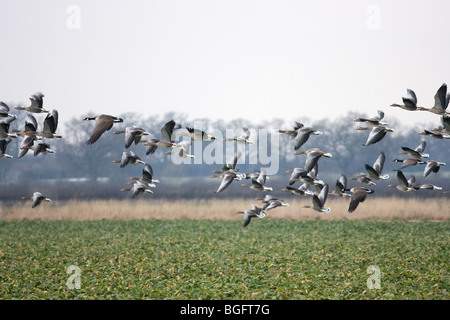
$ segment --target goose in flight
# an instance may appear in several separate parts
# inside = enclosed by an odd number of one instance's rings
[[[0,138],[17,138],[17,134],[12,131],[9,130],[11,122],[15,121],[16,120],[16,116],[14,115],[9,117],[0,118]]]
[[[426,164],[426,162],[417,158],[409,158],[405,159],[395,159],[392,161],[397,162],[402,162],[402,164],[399,169],[402,169],[411,166],[415,166],[419,165]],[[397,170],[396,168],[394,171]]]
[[[397,104],[392,104],[389,106],[394,107],[398,107],[405,110],[410,111],[414,111],[418,110],[417,101],[417,97],[414,91],[410,89],[407,89],[407,96],[402,98],[403,102],[403,105]]]
[[[32,196],[30,197],[23,196],[21,199],[28,200],[32,200],[32,208],[34,208],[38,206],[43,202],[41,201],[51,202],[52,200],[41,193],[39,192],[34,192]]]
[[[4,139],[0,139],[0,158],[13,158],[13,156],[6,154],[6,150],[7,146],[12,140],[11,138],[8,138]]]
[[[423,175],[424,178],[428,176],[431,172],[437,173],[439,171],[440,167],[446,165],[446,163],[433,160],[429,160],[425,161],[426,165],[424,170]]]
[[[316,163],[312,170],[311,169],[308,173],[305,169],[299,168],[294,168],[294,170],[290,171],[286,171],[286,173],[291,173],[289,184],[291,187],[296,181],[300,181],[309,185],[324,185],[323,181],[316,178],[316,177],[318,170],[318,164]]]
[[[242,128],[243,132],[240,136],[232,138],[224,138],[224,141],[231,141],[240,144],[254,144],[255,142],[251,140],[249,140],[251,133],[249,129],[247,128]]]
[[[287,186],[281,190],[286,192],[290,192],[295,195],[298,196],[310,196],[314,195],[314,192],[311,191],[307,188],[309,187],[308,184],[304,183],[299,187],[297,188],[291,186]]]
[[[24,137],[28,134],[32,133],[36,133],[37,131],[38,126],[36,118],[30,113],[27,113],[27,118],[26,116],[24,130],[19,130],[15,129],[10,131],[14,133],[16,134],[16,135]]]
[[[335,196],[344,197],[349,197],[352,195],[344,191],[347,189],[347,179],[346,175],[342,173],[339,178],[339,179],[336,180],[335,189],[334,191],[329,193],[330,194]]]
[[[442,190],[442,187],[439,187],[429,183],[422,183],[424,184],[416,183],[415,180],[415,176],[413,175],[412,174],[408,180],[407,180],[409,184],[410,185],[414,187],[415,189],[420,190]]]
[[[123,130],[114,131],[113,134],[121,134],[125,133],[125,148],[129,148],[133,143],[136,145],[141,142],[141,139],[143,136],[152,135],[144,129],[134,125],[130,126],[132,127],[127,127],[125,128],[127,129]]]
[[[138,180],[134,182],[132,188],[122,188],[121,191],[132,191],[132,195],[131,198],[135,198],[140,195],[146,193],[153,193],[153,191],[147,188],[148,186],[148,185],[143,183]]]
[[[93,131],[91,136],[87,142],[86,143],[86,144],[91,145],[95,143],[102,136],[104,132],[109,131],[115,123],[119,123],[123,122],[123,119],[115,116],[105,114],[101,114],[101,115],[94,117],[87,117],[83,119],[87,121],[90,120],[95,120],[97,123]]]
[[[359,204],[365,201],[367,194],[375,193],[374,192],[374,190],[362,187],[354,187],[350,189],[346,189],[345,191],[350,191],[352,194],[350,198],[350,204],[349,202],[348,212],[351,213],[355,211]]]
[[[179,151],[177,152],[170,152],[172,151],[165,152],[165,154],[169,154],[182,158],[194,158],[195,156],[189,153],[190,149],[191,141],[183,141],[178,144]]]
[[[43,109],[43,99],[44,95],[41,93],[36,93],[29,98],[31,102],[31,105],[27,107],[18,106],[14,107],[14,109],[27,111],[33,113],[48,113],[49,111],[45,109]]]
[[[450,99],[450,93],[447,93],[447,87],[446,83],[443,83],[439,89],[437,91],[434,97],[435,102],[433,107],[429,108],[422,107],[418,107],[417,110],[426,111],[439,115],[450,114],[450,112],[447,112],[446,110],[448,106]]]
[[[247,187],[248,187],[251,189],[258,191],[273,191],[273,189],[274,188],[265,186],[266,181],[267,177],[266,171],[263,169],[262,168],[257,178],[252,179],[252,184],[250,185],[246,184],[242,184],[242,186]]]
[[[299,149],[308,141],[310,136],[313,135],[320,135],[324,133],[315,129],[308,127],[306,128],[302,128],[298,130],[294,140],[294,150],[298,150]]]
[[[148,187],[156,187],[155,183],[159,183],[160,181],[156,179],[153,179],[153,169],[150,164],[145,164],[145,165],[142,171],[142,176],[140,177],[132,177],[128,178],[131,180],[135,180],[140,182]],[[131,181],[127,183],[130,184],[135,183]]]
[[[252,219],[257,217],[259,218],[263,218],[265,217],[265,213],[263,209],[255,205],[252,205],[252,209],[247,210],[243,211],[238,211],[235,213],[239,214],[243,214],[244,216],[244,222],[243,227],[247,227],[251,220]]]
[[[122,168],[128,165],[129,164],[133,165],[138,164],[145,164],[145,162],[141,160],[139,156],[137,155],[132,151],[128,152],[123,152],[121,159],[122,160],[114,160],[111,162],[116,163],[120,163],[120,168]]]
[[[222,179],[221,183],[218,188],[214,193],[219,193],[223,191],[235,180],[240,180],[238,171],[240,170],[238,169],[231,169],[224,171],[222,175]]]
[[[44,138],[52,139],[53,138],[62,138],[62,136],[55,133],[58,126],[58,111],[54,109],[52,111],[48,113],[44,120],[43,126],[43,130],[41,131],[36,132],[36,134]]]
[[[397,179],[399,183],[400,184],[396,185],[389,184],[388,187],[393,187],[400,191],[405,192],[411,192],[416,191],[416,187],[413,186],[406,178],[404,174],[401,170],[397,170]]]
[[[1,101],[0,102],[0,117],[11,117],[15,116],[13,114],[9,114],[10,108],[7,104]]]
[[[364,127],[359,127],[355,130],[371,130],[371,131],[366,142],[363,146],[367,146],[373,144],[374,144],[380,141],[386,136],[387,132],[394,132],[394,129],[390,128],[380,125],[376,126]]]
[[[377,116],[370,118],[362,118],[360,117],[354,120],[356,122],[362,122],[367,123],[371,125],[387,125],[388,123],[381,120],[384,118],[384,112],[380,110],[377,111]]]
[[[255,198],[255,200],[257,200],[264,204],[262,209],[268,211],[277,207],[282,206],[286,207],[290,205],[289,204],[283,200],[271,195],[267,195],[263,198]]]
[[[318,162],[320,158],[325,157],[330,158],[332,157],[331,153],[327,153],[317,148],[313,148],[303,151],[298,151],[294,153],[294,155],[307,154],[304,169],[306,172],[310,172],[315,166]]]
[[[382,175],[385,160],[385,156],[384,152],[381,152],[374,164],[375,165],[371,166],[367,164],[365,164],[365,168],[368,173],[370,179],[374,180],[387,179],[389,178],[389,175],[387,174]]]
[[[173,132],[181,128],[181,125],[176,123],[174,120],[170,120],[162,126],[161,131],[160,129],[161,135],[161,139],[151,139],[144,143],[148,147],[146,151],[146,155],[150,155],[154,153],[158,147],[168,149],[172,149],[178,147],[180,147],[179,144],[175,143],[172,138]]]
[[[285,130],[281,129],[275,131],[278,133],[282,133],[287,135],[292,138],[294,138],[296,137],[299,130],[300,129],[304,127],[304,124],[297,121],[293,121],[293,128],[289,130]]]
[[[18,158],[22,158],[28,151],[29,150],[34,148],[34,141],[43,139],[42,137],[38,136],[34,133],[29,133],[25,135],[20,145],[19,151]]]
[[[438,131],[434,131],[424,130],[418,133],[421,135],[425,135],[435,139],[450,139],[450,134],[448,134],[444,132]]]
[[[426,141],[422,141],[419,146],[418,146],[414,149],[412,149],[408,147],[401,147],[403,151],[399,152],[399,154],[407,154],[412,158],[414,159],[429,158],[429,154],[425,154],[424,152],[426,147]]]
[[[208,134],[205,132],[201,130],[188,127],[186,127],[186,128],[189,133],[181,132],[177,134],[184,136],[189,136],[192,140],[197,141],[209,141],[216,140],[217,138]]]
[[[304,205],[303,207],[306,208],[311,208],[319,212],[326,212],[326,213],[331,211],[331,209],[327,207],[325,207],[326,199],[327,201],[328,191],[329,188],[328,184],[325,184],[318,195],[314,194],[312,198],[313,206]]]
[[[359,182],[360,183],[368,185],[376,185],[376,183],[372,181],[368,174],[359,173],[355,175],[357,176],[355,177],[350,177],[347,179],[351,180],[355,180]]]

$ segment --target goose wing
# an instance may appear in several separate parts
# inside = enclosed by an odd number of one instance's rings
[[[105,132],[111,129],[114,123],[114,119],[103,119],[105,120],[100,120],[95,127],[90,138],[89,139],[86,143],[86,144],[91,145],[97,141],[103,134]]]
[[[405,176],[401,170],[397,170],[397,178],[399,182],[399,184],[407,188],[409,187],[408,181],[407,180]]]
[[[54,110],[50,113],[48,113],[44,120],[44,131],[52,133],[55,133],[58,125],[58,111],[56,110]]]
[[[172,137],[173,132],[182,127],[178,124],[177,126],[174,120],[171,120],[164,124],[164,125],[161,129],[161,140],[164,141],[169,142],[173,142]]]
[[[366,191],[362,189],[359,189],[352,193],[348,209],[349,214],[355,211],[359,204],[359,203],[364,202],[365,199],[367,195],[367,193]]]
[[[443,110],[447,110],[446,109],[448,105],[447,94],[447,87],[446,83],[443,83],[439,89],[437,91],[434,97],[435,102],[434,107],[434,108],[438,108]]]
[[[297,150],[307,142],[309,138],[311,133],[313,130],[310,128],[303,128],[298,131],[294,141],[294,150]]]
[[[216,193],[222,192],[224,190],[231,184],[236,176],[236,171],[232,169],[225,172],[221,183],[219,187],[215,192]]]

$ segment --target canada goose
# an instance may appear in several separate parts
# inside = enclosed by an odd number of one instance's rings
[[[411,192],[416,191],[416,188],[409,182],[408,181],[401,170],[397,170],[397,179],[399,183],[400,184],[396,185],[389,184],[388,187],[393,187],[400,191],[405,192]]]
[[[336,180],[335,189],[334,191],[329,193],[330,194],[335,196],[344,197],[349,197],[352,195],[344,191],[347,189],[347,178],[345,174],[341,174],[339,178],[339,179]]]
[[[17,134],[13,133],[14,132],[9,132],[9,130],[11,122],[15,121],[17,117],[14,114],[13,116],[2,118],[0,118],[0,138],[17,138]]]
[[[425,130],[421,132],[418,133],[421,135],[426,135],[432,138],[437,139],[450,139],[450,134],[447,134],[443,132],[439,131],[433,131]]]
[[[362,122],[367,123],[373,125],[385,125],[389,123],[381,121],[384,117],[384,112],[380,110],[377,111],[378,115],[377,116],[370,118],[361,118],[361,117],[354,120],[356,122]]]
[[[160,131],[161,131],[161,139],[151,139],[144,143],[148,147],[146,151],[146,155],[150,155],[154,153],[158,147],[168,149],[172,149],[179,146],[172,138],[173,132],[181,128],[181,124],[176,124],[174,120],[171,120],[164,124]]]
[[[243,211],[238,211],[235,213],[239,214],[243,214],[244,216],[244,222],[243,227],[246,227],[250,222],[252,218],[256,218],[256,217],[260,218],[264,218],[265,217],[265,213],[263,209],[255,205],[252,205],[252,209],[247,210]]]
[[[313,204],[312,209],[319,212],[325,212],[327,213],[331,211],[331,209],[327,207],[324,207],[325,204],[327,199],[329,186],[327,185],[329,184],[325,184],[318,195],[316,194],[313,195],[312,200]],[[307,208],[311,208],[311,206],[305,205],[302,207]]]
[[[327,153],[317,148],[313,148],[303,151],[298,151],[294,153],[294,155],[305,154],[307,154],[304,169],[307,172],[311,171],[315,166],[320,158],[323,157],[331,158],[333,156],[329,153]]]
[[[230,169],[223,172],[222,178],[223,176],[222,181],[220,185],[216,191],[213,193],[219,193],[223,191],[235,180],[241,180],[241,178],[239,176],[238,169]]]
[[[400,154],[408,154],[411,158],[418,159],[425,158],[429,158],[429,154],[427,154],[423,153],[426,147],[426,141],[422,141],[419,146],[417,146],[414,150],[410,148],[406,147],[401,147],[403,151],[401,152],[398,153]]]
[[[11,117],[14,115],[10,114],[9,113],[10,109],[9,106],[5,103],[1,101],[0,102],[0,117]]]
[[[155,187],[155,183],[159,183],[160,181],[156,179],[153,179],[153,169],[150,164],[145,164],[145,165],[142,171],[142,176],[140,177],[132,177],[128,178],[131,180],[136,180],[140,182],[148,187]],[[133,182],[128,182],[128,184],[131,184],[135,182]]]
[[[192,140],[199,141],[209,141],[216,140],[217,138],[208,134],[205,132],[201,130],[188,127],[186,127],[186,128],[189,133],[181,132],[177,134],[184,136],[189,136]]]
[[[169,154],[182,158],[194,158],[195,156],[189,153],[191,142],[192,141],[183,141],[178,144],[179,151],[177,152],[169,152],[171,151],[165,152],[165,154]]]
[[[125,148],[129,148],[134,141],[135,146],[136,145],[140,142],[142,137],[148,135],[152,135],[144,129],[134,125],[130,126],[132,127],[127,127],[125,128],[127,129],[123,130],[114,131],[113,134],[120,134],[125,133]]]
[[[11,138],[8,138],[4,139],[0,139],[0,158],[13,158],[13,156],[6,154],[6,150],[7,146],[12,140]]]
[[[402,162],[402,164],[400,168],[398,169],[402,169],[411,166],[415,166],[419,165],[426,164],[425,161],[415,158],[408,158],[406,159],[395,159],[392,161],[397,162]],[[394,171],[397,170],[396,168]]]
[[[304,127],[304,124],[297,121],[293,121],[293,129],[289,130],[284,130],[280,129],[275,131],[278,133],[282,133],[287,135],[292,138],[295,138],[297,135],[298,130]]]
[[[309,188],[308,184],[303,183],[300,187],[296,188],[295,187],[287,186],[281,190],[286,192],[290,192],[295,195],[298,196],[311,196],[315,193],[307,189]]]
[[[365,201],[367,194],[375,193],[374,192],[374,190],[362,187],[354,187],[350,189],[346,189],[345,191],[349,191],[352,193],[348,209],[348,212],[351,213],[355,211],[359,204]]]
[[[294,150],[297,150],[305,144],[308,140],[311,135],[320,135],[324,133],[322,132],[308,127],[306,128],[302,128],[297,131],[297,134],[294,141]]]
[[[27,107],[16,106],[14,109],[28,111],[28,112],[37,113],[47,113],[50,111],[43,109],[43,99],[44,95],[41,93],[36,93],[29,98],[31,102],[31,105]]]
[[[371,131],[366,142],[363,146],[367,146],[373,144],[374,144],[380,141],[386,136],[387,132],[394,132],[394,129],[390,128],[380,125],[376,126],[364,127],[359,127],[355,130],[371,130]]]
[[[122,160],[114,160],[111,162],[116,163],[120,163],[120,168],[122,168],[128,165],[129,164],[135,165],[136,164],[145,164],[145,162],[141,160],[139,156],[132,151],[128,152],[123,152],[121,159]]]
[[[405,104],[401,105],[397,104],[392,104],[389,106],[394,107],[398,107],[405,110],[411,111],[415,111],[418,109],[417,104],[417,97],[414,91],[410,89],[407,89],[407,93],[406,97],[402,97],[403,103]]]
[[[243,132],[240,136],[232,138],[225,138],[222,140],[227,141],[231,141],[240,144],[254,144],[255,142],[249,139],[251,133],[249,129],[247,128],[242,128]]]
[[[448,106],[450,99],[450,93],[447,93],[447,87],[446,83],[443,83],[434,96],[435,102],[434,106],[430,108],[420,107],[417,108],[417,110],[432,112],[432,113],[440,115],[446,114],[450,114],[450,112],[447,112],[446,110]]]
[[[22,199],[29,200],[33,200],[32,203],[32,208],[34,208],[41,204],[42,200],[43,201],[51,202],[52,200],[41,193],[39,192],[34,192],[32,196],[30,197],[26,197],[24,196],[20,198]]]
[[[140,195],[144,193],[153,193],[153,191],[147,188],[149,186],[143,183],[138,180],[139,181],[134,182],[132,188],[122,188],[121,191],[132,191],[132,195],[131,198],[135,198]]]
[[[381,152],[374,164],[375,165],[371,166],[367,164],[365,164],[365,168],[369,175],[370,179],[374,180],[387,179],[389,178],[389,175],[387,174],[382,175],[382,171],[384,166],[385,159],[385,155],[384,152]]]
[[[242,184],[242,186],[247,187],[248,187],[251,189],[258,191],[273,191],[273,189],[274,188],[265,186],[266,181],[267,177],[266,172],[264,169],[261,169],[259,176],[256,178],[252,179],[252,184],[250,185],[246,184]]]
[[[97,124],[94,129],[91,136],[87,142],[86,143],[86,144],[91,145],[95,143],[102,135],[104,132],[109,131],[112,127],[114,123],[118,123],[123,122],[123,119],[115,116],[105,114],[101,114],[101,115],[94,117],[87,117],[83,119],[87,121],[89,120],[93,120],[97,121]]]
[[[439,171],[440,167],[446,165],[446,163],[433,160],[427,160],[429,161],[425,161],[426,165],[424,170],[423,175],[424,178],[428,176],[431,172],[437,173]]]

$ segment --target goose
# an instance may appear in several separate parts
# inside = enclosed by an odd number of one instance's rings
[[[330,194],[335,196],[344,197],[349,197],[352,195],[344,191],[347,189],[347,178],[345,174],[341,173],[340,177],[336,180],[335,189],[333,192],[329,193]]]
[[[435,139],[450,139],[450,134],[447,134],[443,132],[439,131],[433,131],[425,130],[418,133],[421,135],[425,135]]]
[[[367,123],[373,125],[386,125],[389,123],[382,121],[381,121],[384,117],[384,112],[380,110],[377,111],[378,115],[377,116],[370,118],[362,118],[360,117],[354,120],[354,122],[362,122]]]
[[[295,195],[298,196],[311,196],[315,194],[312,191],[308,190],[308,184],[303,183],[300,187],[296,188],[291,186],[287,186],[281,190],[286,192],[290,192]]]
[[[140,164],[145,164],[145,162],[141,160],[139,156],[137,155],[132,151],[128,152],[123,152],[121,159],[122,160],[114,160],[111,162],[116,163],[120,163],[120,168],[122,168],[128,165],[129,164],[133,165]]]
[[[41,153],[42,154],[55,153],[55,151],[51,149],[50,150],[50,145],[46,142],[38,140],[35,140],[33,149],[34,151],[34,156],[36,156]]]
[[[51,202],[52,200],[41,193],[36,191],[36,192],[32,193],[34,194],[30,197],[22,196],[21,199],[28,200],[32,200],[32,208],[34,208],[40,205],[42,201]]]
[[[224,171],[222,177],[222,181],[218,188],[214,193],[219,193],[223,191],[235,180],[240,180],[240,178],[238,176],[238,169],[231,169]]]
[[[9,113],[10,109],[10,107],[5,103],[1,101],[0,102],[0,117],[13,117],[14,115]]]
[[[43,99],[44,95],[41,93],[36,93],[29,98],[31,102],[31,105],[27,107],[18,106],[14,107],[14,109],[27,111],[33,113],[48,113],[49,111],[45,109],[43,109]]]
[[[321,157],[325,157],[330,158],[332,157],[331,153],[327,153],[317,148],[314,148],[303,151],[298,151],[292,154],[296,155],[303,154],[307,154],[306,160],[304,168],[305,171],[308,172],[312,170],[318,162],[318,161]]]
[[[417,146],[414,150],[410,148],[406,147],[401,147],[403,151],[399,152],[399,154],[407,154],[412,158],[414,159],[429,158],[429,154],[427,154],[423,153],[426,147],[426,141],[422,141],[419,146]]]
[[[17,134],[12,132],[9,132],[9,130],[11,122],[15,121],[17,117],[14,114],[13,116],[2,118],[0,118],[0,138],[17,138]]]
[[[143,183],[138,180],[139,181],[134,182],[132,188],[122,188],[121,191],[132,191],[132,195],[131,198],[135,198],[140,195],[146,193],[153,193],[153,191],[147,188],[148,186],[148,185]]]
[[[292,138],[294,138],[296,137],[299,130],[300,129],[304,127],[304,124],[300,122],[296,121],[293,121],[293,129],[289,130],[284,130],[280,129],[275,131],[278,133],[282,133],[287,135]]]
[[[405,110],[411,111],[415,111],[418,109],[417,102],[417,97],[414,91],[410,89],[407,89],[407,96],[402,98],[404,104],[403,105],[397,104],[392,104],[389,106],[394,107],[398,107]]]
[[[249,129],[247,128],[242,128],[243,132],[244,131],[239,137],[229,138],[225,138],[222,140],[227,141],[231,141],[240,144],[254,144],[255,142],[249,139],[251,133]]]
[[[382,171],[384,166],[385,159],[385,155],[384,152],[381,152],[374,164],[375,165],[371,166],[367,164],[365,164],[365,168],[371,180],[378,180],[382,179],[384,180],[389,178],[389,175],[387,174],[382,175]]]
[[[294,143],[294,150],[298,150],[299,149],[308,141],[310,136],[313,135],[319,135],[323,134],[323,132],[307,127],[308,128],[303,128],[299,129],[295,138]]]
[[[294,168],[294,170],[290,171],[286,171],[286,173],[291,173],[289,185],[292,186],[296,181],[300,181],[309,185],[324,185],[323,181],[316,178],[316,176],[318,169],[318,164],[316,163],[314,167],[311,171],[307,172],[305,169],[299,168]]]
[[[259,176],[256,178],[252,179],[252,183],[251,185],[245,184],[240,184],[244,187],[248,187],[256,191],[273,191],[273,189],[274,188],[265,186],[266,181],[267,177],[266,171],[263,169],[261,169]]]
[[[426,162],[416,158],[408,158],[406,159],[395,159],[392,161],[397,162],[402,162],[402,164],[400,168],[398,169],[402,169],[411,166],[415,166],[419,165],[426,164]]]
[[[418,184],[419,189],[424,190],[438,190],[436,191],[442,190],[442,187],[439,187],[435,185],[428,183],[424,183],[422,184]]]
[[[387,132],[394,132],[394,129],[390,128],[380,125],[376,126],[364,127],[359,127],[355,130],[371,130],[371,131],[366,142],[363,146],[367,146],[373,144],[374,144],[380,141],[386,136]]]
[[[450,116],[446,115],[442,115],[441,120],[442,126],[445,131],[446,132],[450,134]]]
[[[181,124],[177,124],[173,119],[164,124],[160,130],[161,134],[161,139],[151,139],[143,144],[147,145],[146,155],[150,155],[154,153],[158,147],[168,149],[172,149],[178,147],[180,147],[179,144],[175,143],[172,137],[173,132],[181,128]]]
[[[15,129],[10,131],[12,132],[19,136],[25,137],[27,134],[32,133],[36,133],[37,131],[38,126],[36,118],[30,113],[27,113],[27,118],[26,116],[24,130],[17,130]]]
[[[429,161],[425,161],[426,165],[424,170],[423,175],[424,178],[428,176],[431,172],[437,173],[439,171],[440,167],[446,165],[446,163],[433,160],[427,160]]]
[[[230,169],[236,169],[236,166],[237,162],[241,155],[240,151],[239,153],[234,154],[234,155],[227,163],[223,165],[221,170],[215,170],[211,172],[213,173],[223,173]]]
[[[62,136],[56,134],[56,130],[58,125],[58,111],[54,109],[52,110],[53,111],[48,113],[44,120],[43,126],[43,130],[41,131],[36,132],[36,134],[42,137],[50,139],[57,138],[62,138]]]
[[[435,103],[433,107],[429,108],[422,107],[418,107],[417,110],[426,111],[436,114],[441,115],[446,114],[450,114],[450,112],[447,112],[446,110],[448,106],[450,99],[450,93],[447,93],[447,87],[446,83],[443,83],[437,91],[434,97],[435,101]]]
[[[123,119],[115,116],[105,114],[101,114],[101,115],[94,117],[86,117],[83,119],[87,121],[92,120],[96,120],[97,124],[94,129],[91,136],[87,142],[86,143],[86,144],[91,145],[95,143],[102,136],[104,132],[109,131],[115,123],[119,123],[123,122]]]
[[[0,158],[13,158],[13,156],[6,154],[6,150],[7,146],[12,140],[11,138],[8,138],[4,139],[0,139]]]
[[[305,205],[302,207],[307,208],[311,208],[319,212],[325,212],[327,213],[331,211],[331,209],[327,207],[324,207],[325,204],[327,199],[329,186],[327,185],[329,184],[325,184],[318,195],[314,194],[312,198],[313,206]]]
[[[177,134],[184,136],[189,136],[192,140],[197,141],[209,141],[216,140],[217,138],[208,134],[205,132],[201,130],[188,127],[186,127],[186,128],[189,133],[181,132]]]
[[[142,176],[140,177],[131,177],[128,179],[132,180],[136,180],[140,182],[148,187],[156,187],[155,183],[159,183],[160,181],[156,179],[153,179],[153,169],[150,164],[145,164],[145,165],[142,171]],[[132,182],[128,182],[128,184],[133,184],[134,182],[130,181]]]
[[[275,200],[270,201],[270,203],[266,203],[268,204],[264,206],[264,210],[268,211],[278,207],[288,207],[290,206],[289,203],[288,203],[283,200],[279,199],[275,199]]]
[[[408,181],[401,170],[397,170],[397,179],[399,183],[400,184],[396,185],[389,184],[388,187],[393,187],[400,191],[405,192],[411,192],[416,191],[416,188],[409,182]]]
[[[243,211],[239,211],[235,212],[238,214],[243,214],[244,216],[244,222],[243,227],[247,227],[250,222],[252,218],[256,218],[256,217],[260,218],[264,218],[265,217],[265,213],[263,209],[255,205],[252,205],[252,209],[247,210]]]
[[[123,130],[114,131],[113,134],[121,134],[125,133],[125,148],[128,148],[132,145],[133,141],[135,145],[136,145],[141,142],[141,139],[143,136],[152,135],[144,129],[134,125],[130,126],[132,127],[127,127],[125,128],[127,129]]]
[[[356,174],[356,177],[350,177],[347,179],[351,180],[355,180],[359,182],[360,183],[367,185],[376,185],[376,183],[372,181],[368,174],[358,173],[360,174]]]
[[[176,156],[182,158],[194,158],[195,156],[189,153],[191,142],[189,141],[183,141],[178,144],[179,146],[179,151],[177,152],[172,152],[170,151],[164,153]]]
[[[34,141],[43,139],[42,137],[38,136],[34,133],[29,133],[25,135],[20,145],[19,151],[18,158],[22,158],[28,151],[29,150],[34,148]]]
[[[362,187],[354,187],[350,189],[346,189],[345,191],[349,191],[352,193],[350,199],[349,207],[348,208],[348,212],[350,213],[354,212],[360,203],[364,202],[367,196],[367,194],[371,194],[374,193],[374,190]]]

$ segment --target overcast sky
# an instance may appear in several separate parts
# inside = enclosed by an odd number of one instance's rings
[[[319,119],[344,115],[351,111],[374,116],[379,109],[386,113],[386,119],[404,117],[402,123],[432,122],[438,126],[440,117],[423,112],[409,112],[388,107],[392,103],[400,103],[408,88],[414,89],[422,106],[431,107],[434,103],[434,94],[443,82],[450,82],[450,0],[418,1],[343,1],[185,0],[84,1],[38,0],[0,0],[0,101],[28,104],[30,94],[43,91],[45,108],[59,110],[61,122],[88,114],[136,112],[147,116],[171,111],[187,114],[190,119],[204,118],[223,119],[249,118],[259,121],[281,118],[288,120]]]

